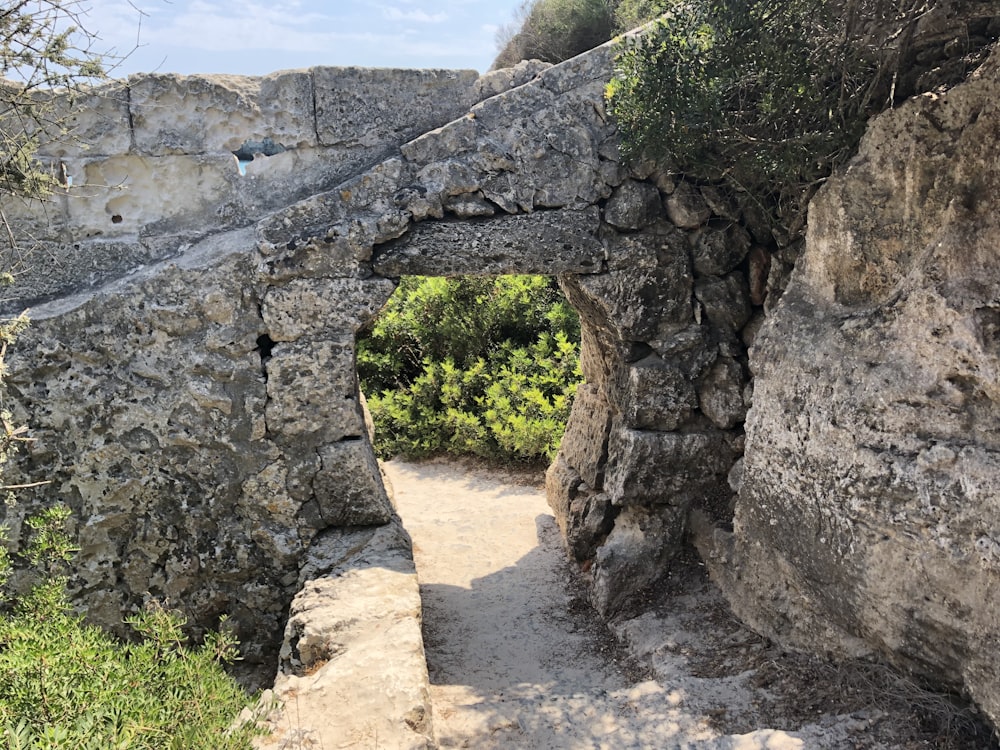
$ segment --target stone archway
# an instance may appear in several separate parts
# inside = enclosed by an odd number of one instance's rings
[[[681,543],[690,507],[730,504],[726,476],[741,451],[746,373],[742,334],[753,314],[748,277],[751,234],[739,225],[740,207],[717,192],[626,169],[618,160],[615,129],[603,111],[603,89],[611,70],[612,49],[607,46],[549,69],[523,68],[521,84],[502,91],[493,78],[477,84],[487,97],[444,126],[402,144],[397,152],[331,189],[293,203],[250,226],[214,235],[81,296],[66,295],[36,309],[36,321],[13,361],[15,396],[40,439],[22,466],[24,472],[50,471],[53,487],[78,513],[82,565],[75,585],[96,621],[112,624],[150,595],[180,603],[198,627],[214,625],[219,613],[230,612],[244,640],[257,644],[275,636],[299,581],[305,554],[323,537],[331,550],[349,546],[392,516],[362,419],[354,367],[354,334],[386,302],[400,274],[478,272],[555,274],[583,320],[583,387],[547,485],[571,553],[591,573],[597,607],[608,613],[664,572]]]

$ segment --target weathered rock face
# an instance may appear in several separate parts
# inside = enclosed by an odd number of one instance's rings
[[[4,209],[33,241],[37,251],[19,271],[16,298],[0,306],[10,311],[18,301],[36,303],[87,288],[94,288],[143,266],[177,254],[208,235],[253,224],[269,212],[335,186],[384,159],[402,143],[466,113],[473,104],[492,93],[478,84],[475,71],[428,70],[416,71],[323,67],[276,73],[265,77],[140,75],[96,89],[70,110],[64,101],[58,105],[68,112],[72,133],[42,140],[39,153],[55,174],[65,173],[69,181],[41,210],[6,199]],[[529,73],[521,69],[512,81]],[[235,154],[244,160],[242,173]]]
[[[1000,53],[996,53],[969,81],[943,94],[926,94],[875,120],[850,168],[823,188],[812,204],[805,255],[784,295],[757,338],[750,362],[755,376],[740,497],[732,536],[718,530],[701,545],[714,556],[713,570],[740,616],[768,634],[801,648],[855,654],[872,652],[968,693],[1000,723],[1000,389],[1000,272],[996,263],[1000,246],[1000,109]]]
[[[273,734],[255,741],[260,750],[296,747],[380,746],[410,750],[434,749],[429,683],[421,631],[421,602],[409,537],[397,522],[375,528],[329,531],[315,542],[304,561],[300,589],[291,606],[272,696],[281,704],[266,721]]]
[[[610,612],[666,571],[680,544],[690,506],[728,506],[727,472],[741,451],[745,350],[738,332],[747,321],[746,230],[709,208],[698,224],[668,221],[667,191],[684,191],[691,205],[703,194],[696,186],[630,174],[618,161],[616,134],[602,107],[613,51],[607,46],[556,67],[527,64],[471,82],[465,74],[314,70],[260,79],[151,77],[129,81],[130,98],[101,100],[131,132],[126,139],[84,117],[80,124],[101,146],[85,160],[104,180],[121,167],[131,176],[121,193],[101,194],[74,182],[61,199],[91,201],[79,216],[67,214],[58,222],[63,258],[72,249],[74,265],[61,275],[41,264],[19,302],[56,294],[33,311],[35,322],[11,359],[14,405],[38,438],[17,469],[26,478],[53,478],[7,514],[17,537],[24,514],[59,496],[71,505],[82,552],[73,588],[94,621],[113,625],[149,597],[169,600],[202,629],[228,611],[253,660],[276,650],[283,617],[300,583],[300,568],[318,538],[391,523],[394,512],[379,475],[363,416],[354,365],[354,333],[382,307],[401,274],[545,272],[558,275],[584,320],[585,385],[550,483],[551,498],[575,558],[592,573],[597,606]],[[375,105],[376,128],[345,131],[338,112],[356,101],[361,83],[400,103]],[[247,202],[258,161],[268,165],[265,203]],[[226,179],[194,179],[190,165],[226,161]],[[170,179],[141,182],[133,164],[154,158]],[[303,160],[299,182],[269,166],[284,158]],[[266,152],[240,177],[232,151]],[[423,127],[441,126],[413,139],[408,114],[417,105]],[[335,157],[354,177],[326,169]],[[160,100],[179,112],[163,119]]]
[[[336,639],[311,614],[364,587],[413,583],[379,556],[395,517],[371,448],[354,367],[355,332],[380,309],[403,274],[546,272],[556,275],[582,320],[584,376],[560,453],[547,475],[548,495],[573,557],[591,577],[594,603],[608,614],[667,572],[696,509],[702,546],[737,610],[763,631],[801,647],[850,653],[874,651],[968,690],[1000,722],[997,489],[998,280],[996,276],[1000,60],[946,95],[923,97],[878,120],[850,171],[824,188],[813,207],[806,259],[777,307],[800,245],[771,237],[751,210],[718,189],[619,164],[615,130],[602,106],[613,51],[607,46],[555,67],[527,63],[474,80],[468,73],[315,69],[257,79],[150,76],[93,95],[78,123],[91,152],[47,141],[41,152],[74,178],[43,215],[11,204],[7,213],[45,249],[7,308],[44,300],[11,359],[10,406],[38,438],[7,477],[54,482],[26,493],[6,517],[17,539],[25,514],[60,497],[72,506],[81,552],[73,589],[95,622],[115,626],[149,596],[169,600],[202,629],[229,612],[252,660],[274,657],[287,610],[304,580],[314,581],[293,606],[282,667],[288,675],[321,661]],[[398,693],[412,743],[419,748],[426,738],[419,685]],[[746,348],[755,338],[755,384],[750,388]],[[387,575],[353,580],[374,559]],[[731,483],[743,486],[732,533]],[[256,156],[241,176],[233,154]],[[753,399],[745,461],[743,423]],[[367,120],[344,121],[343,112],[365,111]],[[333,577],[316,567],[326,554]]]

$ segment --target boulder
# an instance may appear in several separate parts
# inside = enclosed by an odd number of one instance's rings
[[[875,119],[850,165],[822,188],[812,203],[805,252],[784,295],[755,340],[750,363],[755,377],[740,494],[732,535],[717,531],[700,542],[736,612],[760,631],[792,647],[845,655],[876,654],[944,687],[968,692],[994,722],[1000,723],[1000,359],[1000,169],[996,157],[1000,144],[1000,53],[996,52],[968,82],[943,93],[925,94]]]

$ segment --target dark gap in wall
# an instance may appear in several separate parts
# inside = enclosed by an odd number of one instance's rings
[[[239,170],[241,175],[245,174],[246,166],[249,162],[254,161],[256,156],[262,156],[269,157],[287,151],[288,147],[276,142],[271,137],[266,137],[260,140],[256,140],[248,139],[236,150],[233,153],[237,160]]]
[[[255,349],[259,354],[261,363],[261,367],[266,379],[266,367],[267,363],[271,357],[275,342],[266,334],[261,334],[256,340],[257,345]]]

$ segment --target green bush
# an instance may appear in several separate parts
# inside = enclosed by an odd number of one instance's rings
[[[62,507],[50,509],[28,521],[35,534],[25,553],[26,560],[44,569],[41,579],[26,596],[7,596],[8,611],[0,619],[0,746],[4,750],[56,750],[232,750],[251,747],[251,738],[258,732],[254,724],[233,725],[249,698],[221,666],[236,658],[236,640],[224,632],[210,633],[201,647],[186,647],[182,616],[156,606],[127,621],[140,638],[136,643],[120,643],[104,631],[88,625],[70,611],[65,592],[65,579],[60,574],[74,552],[62,528],[70,511]],[[10,571],[9,558],[2,546],[3,569]]]
[[[642,25],[657,17],[666,10],[670,0],[620,0],[614,10],[614,24],[616,32],[625,32]]]
[[[508,30],[505,38],[501,39],[501,49],[493,65],[494,69],[512,66],[522,59],[539,59],[547,62],[558,63],[610,40],[614,24],[611,4],[605,0],[534,0],[522,4],[520,11],[520,27],[515,31]]]
[[[557,450],[579,378],[579,319],[549,278],[537,276],[512,276],[495,278],[469,277],[454,278],[404,277],[399,289],[358,343],[358,370],[376,428],[376,449],[383,458],[399,454],[415,457],[444,453],[472,455],[496,461],[529,463],[549,460]]]
[[[807,203],[818,184],[853,153],[869,116],[887,104],[893,72],[892,59],[901,53],[884,40],[902,39],[921,3],[900,4],[886,0],[847,4],[822,0],[745,1],[741,0],[660,0],[649,4],[666,12],[652,31],[622,47],[608,91],[609,107],[622,132],[624,156],[633,160],[652,159],[672,171],[701,181],[721,183],[757,202],[776,228],[800,224]],[[630,0],[629,7],[646,6],[642,0]]]

